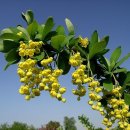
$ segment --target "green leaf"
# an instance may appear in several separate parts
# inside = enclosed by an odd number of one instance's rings
[[[98,55],[103,55],[107,53],[110,49],[104,49],[104,50],[99,52],[99,53],[96,54]]]
[[[107,79],[103,81],[103,87],[110,91],[113,89],[113,84],[111,79]]]
[[[114,70],[115,62],[113,61],[111,62],[110,63],[110,71],[113,71]]]
[[[107,65],[108,71],[110,71],[110,63],[108,59],[106,58],[105,58]]]
[[[114,50],[110,58],[110,59],[111,64],[114,60],[115,64],[118,60],[121,54],[121,47],[120,46]]]
[[[128,71],[125,78],[124,77],[123,83],[123,87],[125,87],[129,82],[130,84],[130,71]]]
[[[12,62],[17,60],[21,57],[18,55],[18,53],[16,49],[13,49],[11,50],[7,53],[5,53],[5,58],[7,62]]]
[[[68,44],[69,48],[71,48],[76,45],[78,45],[79,39],[80,38],[74,38],[74,34],[73,36],[72,34],[73,37],[71,38],[70,39]],[[70,35],[70,36],[71,36],[71,35]]]
[[[29,10],[24,13],[22,13],[22,18],[26,21],[28,25],[32,23],[34,19],[34,16],[32,11],[30,10]]]
[[[126,104],[129,105],[130,105],[130,94],[124,93],[124,99]]]
[[[19,47],[19,43],[16,42],[12,40],[3,40],[1,44],[0,42],[0,52],[6,53],[10,51],[10,50],[14,48],[18,48]]]
[[[40,40],[42,40],[42,35],[45,25],[43,23],[42,25],[38,25],[38,31],[37,29],[38,33],[35,37],[35,39]]]
[[[56,31],[52,31],[48,33],[44,39],[45,42],[51,40],[51,38],[57,35],[57,32]]]
[[[109,36],[105,36],[101,41],[105,41],[106,44],[108,44],[109,40]]]
[[[17,29],[23,33],[22,35],[24,38],[25,39],[29,41],[30,39],[30,38],[29,34],[26,29],[20,26],[18,26]]]
[[[112,73],[116,73],[127,72],[127,69],[126,68],[123,68],[119,69],[114,70],[114,72]]]
[[[0,52],[3,52],[4,51],[3,40],[0,40]]]
[[[56,31],[58,34],[59,35],[65,35],[65,30],[63,26],[58,26],[56,29]]]
[[[94,31],[91,37],[90,43],[89,47],[91,48],[92,45],[98,42],[98,35],[97,31]]]
[[[44,39],[47,34],[51,31],[54,26],[54,22],[52,17],[49,17],[46,22],[42,33],[42,39]]]
[[[34,21],[30,24],[29,25],[27,28],[27,30],[30,35],[32,39],[34,38],[37,32],[38,28],[38,23],[35,21]]]
[[[119,66],[130,57],[130,53],[127,54],[127,55],[122,58],[122,59],[118,61],[114,67],[115,68],[117,68]]]
[[[65,50],[60,53],[59,54],[57,63],[58,67],[58,68],[63,70],[63,74],[67,74],[69,71],[71,66],[69,64],[69,55]]]
[[[65,21],[67,28],[69,32],[69,35],[74,35],[75,34],[74,29],[74,27],[71,21],[67,18],[66,17]]]
[[[5,33],[11,33],[16,34],[20,31],[16,28],[12,27],[8,28],[6,28],[1,31],[1,35]]]
[[[18,42],[19,41],[21,37],[13,33],[5,33],[1,35],[0,34],[0,39],[5,40],[15,40],[13,41]]]
[[[91,59],[98,53],[102,51],[106,48],[107,44],[108,43],[104,41],[100,41],[102,42],[99,42],[95,44],[91,47],[89,51],[90,51],[89,55],[89,59]]]
[[[4,71],[8,70],[7,69],[10,65],[18,63],[20,60],[19,58],[18,60],[10,62],[9,61],[5,67],[4,66]]]
[[[40,54],[35,56],[34,59],[38,60],[36,61],[40,61],[44,58],[45,54],[43,50]]]
[[[110,69],[110,63],[108,59],[103,56],[100,56],[100,57],[99,61],[102,66],[105,66],[105,68],[108,72]]]
[[[65,46],[65,41],[64,43],[65,37],[64,35],[57,35],[51,38],[51,46],[55,49],[59,51],[59,50]]]

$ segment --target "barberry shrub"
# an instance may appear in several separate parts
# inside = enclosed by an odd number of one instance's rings
[[[18,66],[17,72],[20,79],[21,85],[19,89],[19,94],[24,95],[26,100],[29,100],[40,95],[44,91],[49,92],[50,96],[62,102],[66,102],[66,98],[62,95],[66,92],[66,87],[62,86],[59,82],[59,76],[64,75],[68,73],[71,67],[73,67],[74,71],[72,74],[72,82],[76,87],[76,89],[72,89],[72,93],[77,96],[78,101],[87,94],[89,95],[89,99],[88,104],[95,110],[99,111],[104,117],[102,123],[106,126],[106,130],[110,129],[114,123],[116,121],[121,129],[130,129],[129,121],[130,119],[129,104],[130,106],[130,71],[123,67],[121,67],[122,63],[130,57],[130,53],[120,59],[121,53],[121,47],[117,47],[113,52],[110,57],[110,59],[108,59],[103,55],[109,52],[107,46],[109,39],[108,35],[100,40],[97,31],[94,31],[91,38],[84,38],[81,36],[76,36],[75,34],[74,27],[70,20],[66,18],[65,21],[68,31],[66,34],[65,28],[61,25],[54,27],[54,22],[52,17],[49,17],[44,24],[39,24],[35,19],[32,11],[28,9],[28,11],[22,14],[22,18],[26,21],[27,25],[26,27],[19,25],[16,27],[12,27],[3,29],[0,33],[0,52],[4,53],[7,64],[4,69],[6,70],[10,65],[17,64]]]

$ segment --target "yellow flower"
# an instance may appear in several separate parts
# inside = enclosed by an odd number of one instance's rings
[[[60,88],[59,90],[60,94],[62,94],[66,92],[66,88]]]
[[[38,89],[33,89],[32,92],[35,96],[40,96],[40,90]]]
[[[26,95],[25,98],[25,100],[28,100],[26,101],[30,100],[31,96],[30,95]]]
[[[50,95],[53,97],[57,97],[57,93],[53,90],[54,91],[50,91]]]
[[[79,37],[79,41],[82,47],[86,48],[88,46],[89,42],[88,38],[87,37],[83,39],[82,37]]]
[[[65,103],[66,101],[66,99],[64,98],[62,98],[62,102]]]

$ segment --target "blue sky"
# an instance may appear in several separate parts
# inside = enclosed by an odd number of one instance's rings
[[[44,23],[48,16],[53,16],[55,21],[56,25],[60,24],[65,26],[64,20],[67,16],[74,24],[77,35],[81,35],[89,38],[94,30],[96,30],[99,32],[99,36],[102,37],[106,35],[110,35],[110,40],[108,46],[111,50],[107,56],[118,46],[122,45],[122,57],[130,51],[130,1],[128,0],[122,1],[124,0],[98,0],[100,1],[94,0],[34,0],[10,0],[1,0],[0,7],[0,30],[1,30],[7,27],[14,27],[19,24],[24,26],[25,24],[21,17],[21,12],[25,12],[26,10],[30,9],[34,11],[35,17],[39,23]],[[41,96],[30,101],[29,102],[25,101],[23,96],[19,95],[18,90],[20,85],[19,79],[16,73],[17,65],[11,66],[8,70],[4,72],[3,69],[6,64],[4,57],[2,53],[0,53],[0,123],[6,122],[11,123],[14,121],[20,121],[32,124],[37,127],[39,127],[44,124],[51,120],[56,120],[61,122],[62,124],[64,116],[74,117],[77,119],[78,115],[84,114],[87,115],[96,127],[102,126],[101,121],[102,117],[96,112],[92,111],[87,103],[88,97],[84,97],[80,102],[77,102],[75,97],[71,94],[71,89],[75,87],[71,83],[71,75],[70,73],[64,77],[59,78],[62,85],[67,87],[68,91],[64,96],[67,98],[67,103],[64,104],[56,100],[51,98],[47,93],[43,93]],[[122,65],[130,70],[130,59]],[[76,123],[79,130],[85,130],[85,128],[81,127],[80,123]]]

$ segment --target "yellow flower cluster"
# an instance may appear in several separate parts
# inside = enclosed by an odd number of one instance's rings
[[[79,52],[76,53],[70,57],[69,62],[69,64],[75,67],[76,67],[80,65],[81,65],[82,61],[82,59]]]
[[[99,81],[97,81],[93,79],[88,83],[89,95],[90,101],[89,99],[88,104],[93,108],[91,109],[99,111],[102,115],[104,114],[102,105],[100,101],[102,98],[100,94],[100,93],[102,90],[101,86],[100,85]]]
[[[27,43],[25,43],[22,41],[20,42],[19,55],[22,57],[26,56],[28,57],[32,57],[35,55],[33,54],[37,54],[40,53],[40,49],[42,46],[43,42],[41,41],[35,42],[31,40]]]
[[[121,129],[126,129],[124,130],[128,129],[129,126],[128,117],[130,117],[129,109],[129,105],[126,104],[124,100],[125,99],[121,99],[121,86],[118,86],[112,90],[112,96],[108,101],[108,103],[106,111],[106,116],[103,121],[103,124],[107,126],[107,128],[110,128],[115,121],[117,120],[118,122],[118,124]]]
[[[86,66],[82,64],[82,59],[79,52],[76,53],[70,57],[69,61],[70,65],[75,66],[73,67],[77,67],[76,72],[75,70],[72,74],[72,83],[75,85],[77,85],[77,89],[73,89],[72,92],[73,94],[78,96],[78,100],[80,100],[80,97],[84,96],[86,93],[86,89],[83,85],[85,82],[86,84],[87,75],[85,73]]]
[[[41,66],[42,64],[43,68],[38,68],[37,64],[36,66],[36,60],[35,62],[32,58],[31,60],[30,58],[24,61],[19,63],[18,67],[18,71],[17,72],[20,77],[20,81],[24,84],[20,87],[19,92],[20,94],[25,95],[25,99],[27,100],[31,100],[29,99],[40,95],[41,91],[46,90],[44,91],[49,91],[50,95],[53,97],[57,98],[59,101],[66,102],[66,99],[62,97],[62,93],[63,95],[66,91],[66,88],[62,87],[61,86],[58,81],[58,77],[62,74],[63,70],[59,69],[54,69],[54,70],[50,68],[48,64],[49,64],[54,61],[52,57],[48,57],[50,58],[44,59],[41,62]]]
[[[87,76],[85,73],[86,66],[81,64],[76,70],[76,71],[72,73],[72,82],[73,84],[78,86],[76,90],[74,89],[73,88],[72,92],[74,95],[78,95],[79,97],[78,99],[80,100],[80,97],[83,96],[86,94],[86,89],[83,85],[85,82],[86,84]]]
[[[88,38],[87,37],[83,39],[80,35],[79,40],[79,41],[82,47],[86,48],[88,46],[89,42]]]
[[[102,98],[102,95],[101,97],[100,92],[102,92],[102,89],[99,82],[94,80],[92,80],[89,84],[89,89],[90,91],[89,96],[90,100],[88,102],[89,105],[91,105],[92,109],[95,110],[99,111],[104,117],[103,121],[101,122],[107,127],[106,130],[110,130],[110,129],[117,119],[120,128],[124,129],[128,129],[129,124],[128,121],[128,117],[130,117],[129,106],[125,103],[124,99],[121,99],[121,86],[118,86],[111,91],[111,96],[107,98],[109,98],[109,100],[107,102],[107,106],[102,106],[101,102],[100,102]]]
[[[36,85],[41,82],[39,81],[41,80],[39,76],[38,76],[40,69],[39,70],[36,66],[36,61],[31,59],[27,59],[26,61],[21,62],[18,64],[18,68],[17,72],[20,78],[20,82],[21,82],[24,84],[20,87],[19,92],[20,94],[25,95],[26,95],[25,98],[26,100],[30,100],[28,99],[35,97],[33,96],[38,96],[40,95],[40,91],[39,90],[35,85]]]

